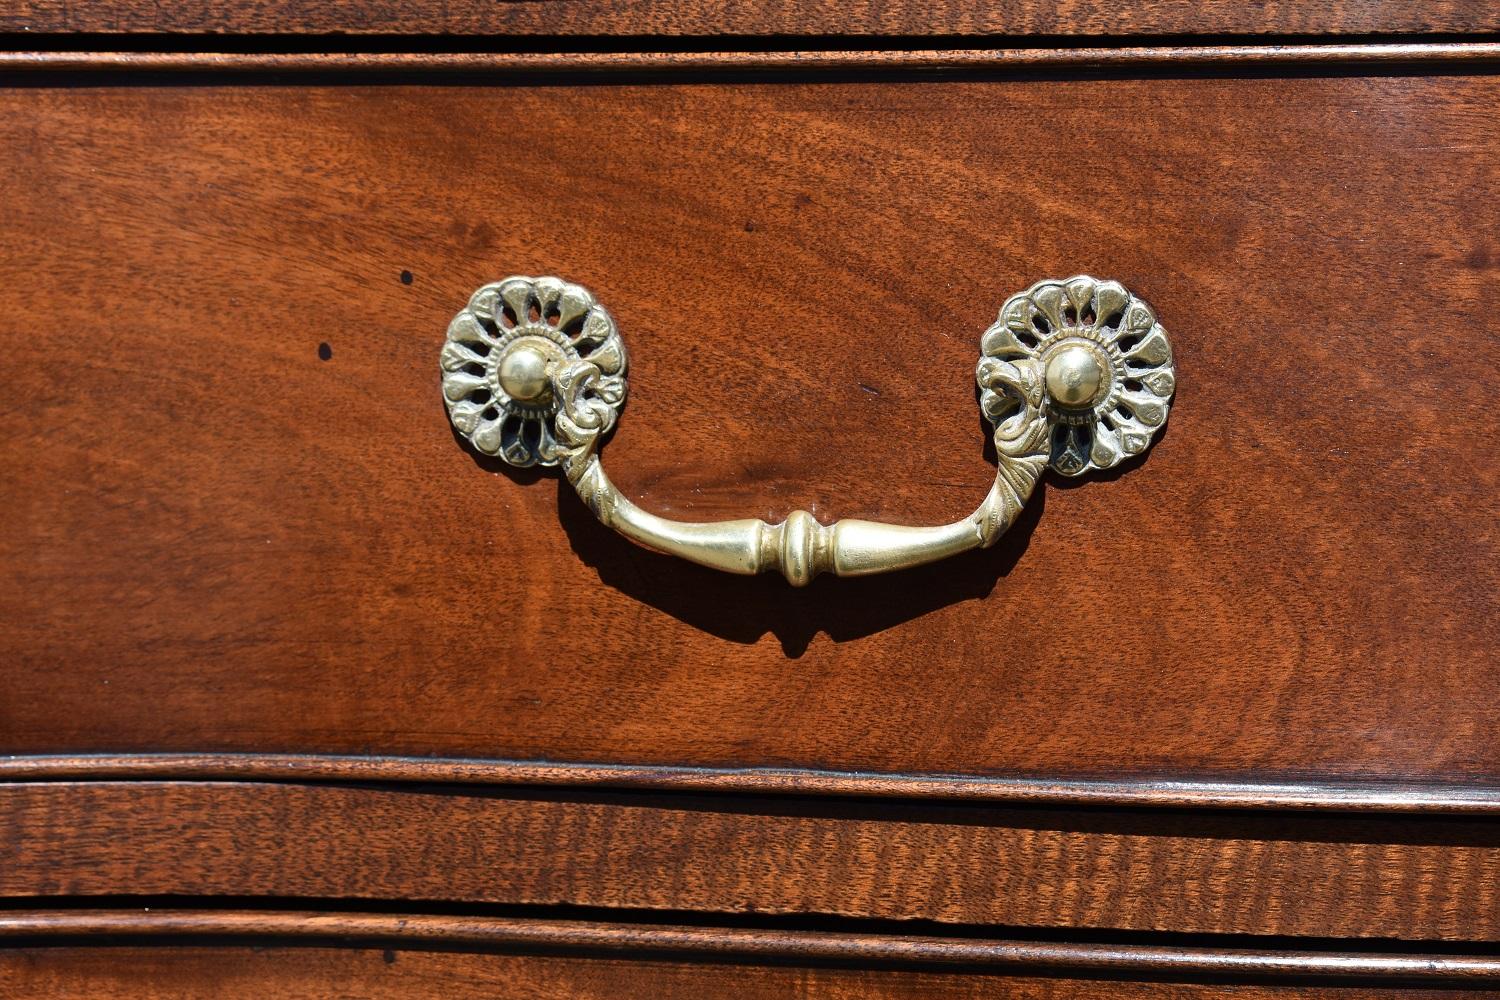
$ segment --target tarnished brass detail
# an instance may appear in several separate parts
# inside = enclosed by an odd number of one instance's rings
[[[599,521],[642,545],[724,571],[747,574],[777,569],[795,586],[805,585],[822,571],[851,577],[917,566],[977,547],[990,547],[1014,522],[1047,465],[1068,476],[1110,467],[1144,451],[1166,420],[1176,380],[1170,343],[1150,307],[1115,282],[1083,277],[1043,281],[1006,301],[996,322],[982,335],[977,377],[982,411],[992,426],[998,469],[990,491],[972,515],[943,526],[904,526],[850,518],[826,526],[799,509],[778,525],[755,519],[700,523],[662,519],[629,502],[608,480],[597,453],[601,442],[613,427],[626,394],[626,353],[613,320],[585,289],[553,277],[514,277],[482,287],[451,323],[441,359],[444,397],[455,429],[478,450],[517,466],[557,465]]]

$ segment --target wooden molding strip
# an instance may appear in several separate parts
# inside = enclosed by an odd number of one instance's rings
[[[1478,66],[1500,64],[1500,42],[1324,44],[887,50],[656,52],[461,53],[281,53],[0,51],[0,71],[88,72],[92,71],[274,73],[422,73],[426,74],[639,73],[694,71],[768,71],[891,70],[947,71],[1203,69],[1390,64]]]
[[[157,780],[444,783],[679,792],[896,798],[1023,805],[1294,810],[1452,814],[1500,814],[1500,787],[1409,783],[1243,782],[1122,778],[1001,777],[887,774],[787,768],[719,768],[385,756],[205,753],[164,754],[0,756],[0,781]]]
[[[15,910],[0,912],[0,939],[114,936],[149,937],[265,937],[390,943],[420,946],[586,950],[743,960],[826,961],[982,967],[1039,967],[1143,975],[1356,978],[1482,982],[1500,981],[1500,958],[1484,956],[1192,947],[1166,945],[1004,940],[813,931],[644,925],[606,922],[414,914],[152,909],[148,910]]]
[[[1137,36],[1281,34],[1325,35],[1372,34],[1469,34],[1500,30],[1499,12],[1483,0],[1426,0],[1403,3],[1340,0],[1298,4],[1213,0],[1186,3],[1163,0],[1074,0],[1063,4],[1016,2],[973,3],[962,0],[883,0],[879,3],[789,3],[784,0],[739,0],[733,3],[685,3],[657,0],[372,0],[360,4],[330,0],[217,0],[28,0],[0,5],[0,30],[33,33],[276,34],[425,35],[682,37],[830,35],[843,37],[1025,35],[1133,37]]]

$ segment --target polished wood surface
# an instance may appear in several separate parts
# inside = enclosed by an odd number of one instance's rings
[[[428,787],[405,789],[226,783],[90,783],[0,784],[0,897],[203,897],[461,902],[483,904],[932,921],[959,925],[1481,942],[1500,938],[1500,831],[1491,819],[1335,817],[967,808],[767,798],[622,795]]]
[[[0,782],[139,779],[246,780],[412,784],[467,784],[554,789],[690,792],[1018,804],[1032,806],[1223,809],[1283,812],[1382,813],[1440,815],[1500,815],[1500,787],[1471,783],[1281,781],[1252,778],[1237,781],[1147,777],[1063,778],[896,774],[768,767],[723,768],[369,755],[252,753],[38,754],[0,756]]]
[[[1424,985],[1500,983],[1500,957],[1467,954],[1348,952],[1270,948],[1210,948],[1165,944],[999,940],[970,937],[729,927],[704,927],[513,917],[348,912],[317,913],[270,910],[173,909],[156,906],[125,910],[0,910],[0,944],[62,938],[70,941],[135,939],[187,944],[209,940],[382,943],[393,948],[503,949],[603,954],[622,953],[636,959],[688,957],[703,961],[835,962],[892,968],[964,967],[971,971],[1033,973],[1038,969],[1082,975],[1118,975],[1187,979],[1234,975],[1299,977],[1306,980],[1402,981]]]
[[[1500,463],[1485,427],[1500,342],[1493,322],[1500,81],[1491,76],[962,81],[518,87],[27,86],[0,93],[0,340],[10,403],[1,414],[0,741],[9,752],[213,750],[382,753],[987,774],[1369,778],[1493,782],[1499,778],[1496,521]],[[1128,474],[1073,486],[1051,478],[1000,548],[880,580],[822,580],[800,593],[775,580],[728,578],[641,551],[604,530],[550,477],[502,472],[456,445],[437,392],[436,357],[446,323],[475,286],[505,274],[552,271],[589,284],[617,317],[633,354],[631,400],[605,458],[615,482],[647,508],[688,519],[812,512],[938,523],[972,507],[991,475],[970,385],[978,337],[1005,296],[1038,278],[1087,271],[1119,278],[1155,305],[1175,339],[1181,388],[1165,438]]]
[[[0,524],[0,994],[9,997],[1175,997],[1387,997],[1500,987],[1498,452],[1485,431],[1497,334],[1500,12],[1482,3],[881,3],[235,3],[42,0],[0,10]],[[992,475],[971,393],[977,337],[1008,292],[1081,270],[1119,278],[1154,303],[1174,336],[1182,381],[1170,429],[1146,461],[1086,485],[1052,479],[1000,549],[892,578],[815,584],[726,578],[633,548],[602,529],[552,477],[511,473],[462,451],[444,421],[434,364],[447,320],[477,284],[511,273],[556,272],[591,286],[619,319],[632,352],[632,398],[605,462],[632,500],[687,520],[787,513],[945,521],[971,508]]]
[[[730,964],[703,965],[677,960],[640,961],[541,955],[439,953],[386,948],[239,947],[222,945],[172,948],[77,946],[0,950],[0,974],[15,1000],[59,1000],[84,996],[97,1000],[171,1000],[209,996],[226,1000],[322,1000],[331,996],[399,1000],[477,996],[539,1000],[619,1000],[622,996],[690,1000],[715,997],[779,1000],[790,996],[836,1000],[977,1000],[984,997],[1035,1000],[1379,1000],[1418,996],[1427,1000],[1475,999],[1475,991],[1438,988],[1415,991],[1400,986],[1149,982],[1046,976],[1009,976],[828,967],[803,968]]]
[[[121,51],[28,50],[0,51],[0,73],[23,79],[37,73],[102,73],[160,74],[206,76],[277,73],[317,77],[333,73],[352,83],[362,76],[388,80],[418,78],[428,83],[456,76],[489,80],[503,76],[579,82],[602,76],[710,77],[754,71],[771,80],[780,75],[827,71],[853,75],[875,70],[891,75],[956,71],[998,73],[1096,72],[1175,73],[1241,71],[1347,71],[1354,66],[1382,72],[1462,67],[1482,71],[1500,66],[1500,41],[1425,41],[1407,39],[1382,43],[1331,43],[1271,44],[1253,40],[1240,44],[1172,44],[962,48],[712,49],[697,51],[600,51],[409,52]]]
[[[957,35],[1099,36],[1246,33],[1305,35],[1369,33],[1475,33],[1500,30],[1500,14],[1488,0],[1331,0],[1319,3],[1246,3],[1236,0],[1071,0],[1065,3],[1030,0],[928,0],[840,3],[787,0],[684,2],[680,0],[513,0],[499,5],[478,0],[263,0],[231,2],[204,0],[91,0],[87,4],[59,0],[21,0],[0,13],[0,31],[31,32],[300,33],[354,33],[498,35],[502,42],[513,35],[656,35],[679,36],[754,35],[952,36]]]

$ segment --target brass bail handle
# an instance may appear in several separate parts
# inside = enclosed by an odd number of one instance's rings
[[[804,585],[821,572],[853,576],[909,568],[978,547],[989,547],[1012,525],[1047,465],[1067,477],[1107,468],[1145,451],[1167,418],[1176,382],[1170,341],[1151,308],[1117,282],[1079,276],[1064,280],[1044,280],[1006,300],[995,323],[980,337],[979,404],[992,429],[998,461],[994,484],[973,514],[944,526],[910,526],[846,518],[827,526],[800,509],[777,525],[754,519],[699,523],[662,519],[629,502],[608,480],[598,455],[602,439],[612,430],[625,400],[627,355],[613,319],[585,288],[554,277],[513,277],[481,287],[451,322],[441,356],[442,390],[453,427],[478,451],[516,466],[558,466],[599,521],[646,547],[740,575],[779,569],[793,585]]]

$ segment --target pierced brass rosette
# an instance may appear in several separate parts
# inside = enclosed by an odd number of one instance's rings
[[[1061,475],[1077,476],[1094,469],[1107,469],[1144,451],[1167,419],[1170,400],[1176,385],[1171,344],[1151,308],[1118,283],[1080,276],[1069,279],[1041,281],[1004,302],[997,321],[980,339],[984,357],[1011,363],[1025,359],[1036,363],[1043,375],[1042,413],[1051,425],[1048,462]],[[986,387],[981,395],[981,406],[989,422],[997,426],[1026,404],[1015,393]]]
[[[512,466],[555,466],[562,456],[554,424],[561,402],[555,389],[559,373],[570,363],[582,361],[596,366],[599,374],[590,384],[591,398],[603,401],[597,409],[606,425],[598,432],[604,435],[613,425],[626,394],[626,353],[612,318],[585,288],[553,277],[512,277],[481,287],[450,323],[440,362],[444,398],[453,427],[481,453],[499,457]]]

